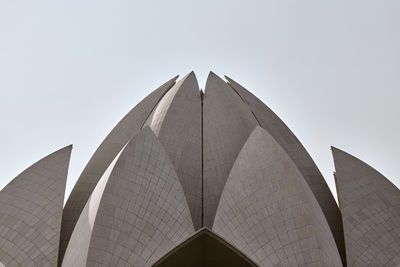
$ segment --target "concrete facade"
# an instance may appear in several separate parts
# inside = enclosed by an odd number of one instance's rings
[[[336,170],[335,177],[341,211],[342,211],[347,261],[349,266],[398,266],[400,263],[400,190],[395,186],[380,173],[365,163],[351,155],[339,149],[332,147],[332,152]]]
[[[37,162],[20,174],[7,185],[0,193],[0,266],[56,266],[58,253],[62,212],[68,168],[72,146],[68,146],[51,154]]]
[[[241,150],[232,168],[225,186],[217,212],[212,230],[231,243],[261,266],[343,266],[333,237],[327,222],[313,194],[298,169],[288,155],[274,139],[274,138],[258,125],[252,133]]]

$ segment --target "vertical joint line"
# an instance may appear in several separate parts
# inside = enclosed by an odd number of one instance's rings
[[[202,90],[200,90],[201,104],[201,203],[202,207],[201,220],[201,227],[204,227],[204,174],[204,167],[203,154],[204,149],[203,138],[204,133],[203,128],[203,104],[204,94]]]

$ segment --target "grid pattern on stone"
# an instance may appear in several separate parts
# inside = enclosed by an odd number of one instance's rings
[[[77,221],[90,195],[106,169],[112,161],[129,140],[131,140],[140,130],[143,124],[162,96],[175,84],[176,76],[161,86],[145,98],[126,115],[115,127],[105,139],[96,151],[86,166],[79,178],[72,191],[64,208],[62,220],[60,248],[58,265],[60,265],[71,235]]]
[[[192,72],[183,78],[174,86],[169,90],[156,107],[146,123],[153,131],[166,150],[171,161],[179,178],[188,203],[195,229],[199,229],[202,225],[202,210],[201,151],[201,99],[198,84],[195,76]]]
[[[220,235],[239,249],[251,259],[261,266],[343,266],[332,234],[325,218],[316,200],[304,179],[290,158],[275,140],[261,127],[257,126],[244,145],[233,166],[221,197],[214,224],[213,231]]]
[[[377,171],[365,163],[347,153],[335,148],[332,148],[336,171],[336,185],[338,189],[338,196],[341,207],[343,219],[345,237],[346,253],[349,266],[394,266],[400,264],[400,192],[398,188]]]
[[[88,256],[87,266],[149,266],[174,247],[189,237],[194,231],[189,211],[181,185],[166,152],[149,127],[145,127],[125,148],[113,169],[103,194],[93,229]]]
[[[6,266],[56,266],[57,261],[62,211],[65,188],[69,162],[72,146],[68,146],[51,154],[34,164],[19,175],[8,184],[0,193],[0,261]]]
[[[325,180],[317,167],[311,157],[296,137],[279,117],[261,101],[238,83],[227,77],[228,82],[249,106],[252,111],[261,125],[268,133],[272,135],[290,157],[302,174],[317,200],[327,220],[333,234],[343,262],[345,262],[345,252],[343,230],[341,215],[340,211],[332,194]]]
[[[234,91],[218,76],[211,72],[207,79],[203,103],[203,162],[204,204],[204,226],[211,228],[214,220],[215,214],[224,185],[230,170],[241,148],[254,128],[258,124],[248,108]]]

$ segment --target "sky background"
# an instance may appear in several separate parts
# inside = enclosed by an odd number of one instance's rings
[[[204,88],[208,72],[212,69],[218,76],[228,75],[252,92],[274,111],[290,128],[312,156],[336,196],[333,177],[334,167],[330,149],[332,145],[351,153],[374,167],[399,187],[400,183],[400,1],[375,0],[343,1],[217,1],[12,1],[0,0],[0,189],[22,171],[41,158],[69,144],[74,144],[68,177],[66,194],[68,195],[88,160],[105,137],[125,114],[154,89],[177,74],[181,77],[194,69],[200,86]]]

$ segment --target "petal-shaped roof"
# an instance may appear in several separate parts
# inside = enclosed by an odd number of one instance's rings
[[[235,246],[260,266],[302,266],[343,266],[333,237],[327,222],[313,194],[296,166],[288,155],[268,132],[257,126],[244,145],[233,166],[223,192],[214,222],[213,231],[220,235]]]
[[[370,166],[353,156],[339,149],[332,147],[332,152],[336,170],[335,177],[339,201],[342,212],[347,260],[349,266],[396,266],[400,263],[400,190],[381,174]]]
[[[204,226],[211,228],[213,223],[221,194],[230,170],[240,150],[247,139],[251,132],[258,123],[245,103],[240,98],[223,80],[210,71],[207,81],[203,101],[203,167],[204,199]]]
[[[88,254],[87,265],[108,266],[126,265],[131,266],[148,266],[154,263],[166,253],[191,235],[194,231],[189,209],[179,180],[165,150],[149,127],[145,127],[123,150],[112,171],[104,190],[100,203],[95,221]]]
[[[7,185],[0,193],[0,265],[11,266],[56,266],[58,253],[62,212],[66,181],[72,145],[55,152],[37,162],[20,174]]]
[[[308,153],[296,137],[279,117],[261,101],[238,83],[226,76],[229,84],[241,97],[248,105],[262,127],[277,141],[290,157],[301,173],[313,192],[326,218],[334,236],[337,245],[343,262],[345,263],[345,252],[343,234],[343,228],[340,211],[332,194],[324,178]]]
[[[195,229],[199,229],[202,225],[202,179],[201,175],[202,161],[201,157],[202,153],[201,143],[202,137],[201,122],[201,97],[195,73],[191,72],[179,81],[170,89],[158,104],[145,124],[150,126],[153,131],[165,148],[181,182],[191,213]]]
[[[139,132],[147,118],[164,94],[175,84],[176,76],[161,86],[144,99],[127,114],[115,127],[105,139],[96,151],[86,166],[76,183],[72,191],[64,208],[63,213],[61,234],[59,260],[58,263],[60,265],[69,240],[76,223],[93,190],[107,168],[116,156],[127,143]]]

